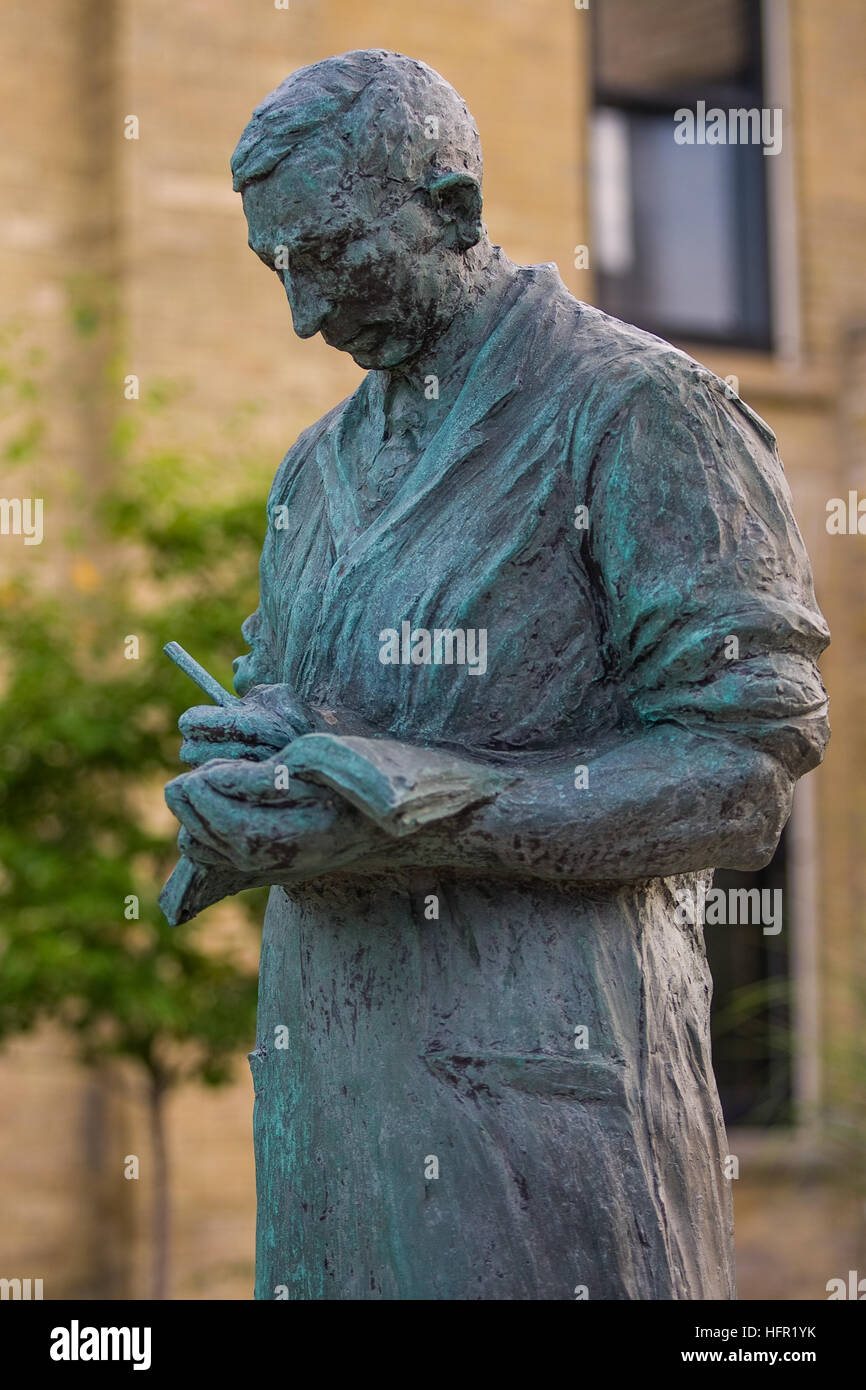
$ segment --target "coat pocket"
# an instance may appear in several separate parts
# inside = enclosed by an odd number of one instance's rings
[[[516,1091],[539,1097],[572,1099],[583,1104],[595,1103],[626,1106],[625,1060],[616,1058],[582,1059],[553,1054],[535,1053],[515,1054],[490,1051],[466,1055],[425,1052],[421,1056],[433,1074],[468,1096],[495,1095]]]

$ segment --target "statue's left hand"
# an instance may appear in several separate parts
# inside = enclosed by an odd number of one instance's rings
[[[199,865],[232,866],[251,883],[277,883],[310,876],[347,864],[369,851],[383,833],[333,791],[292,775],[286,788],[277,757],[263,762],[214,760],[171,781],[164,790],[167,803],[182,825],[178,844],[184,854]]]
[[[186,710],[179,719],[179,728],[183,737],[179,758],[190,765],[197,766],[216,759],[266,760],[301,735],[310,732],[316,727],[313,716],[285,685],[260,685],[250,688],[243,700],[229,705],[197,705]]]

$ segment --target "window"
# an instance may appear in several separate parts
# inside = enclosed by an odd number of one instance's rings
[[[755,0],[691,0],[686,6],[667,0],[600,0],[593,10],[594,73],[591,194],[593,217],[592,262],[596,275],[596,300],[602,309],[663,337],[761,349],[771,348],[767,213],[767,165],[776,155],[764,155],[762,143],[676,143],[675,112],[685,109],[760,111],[764,108],[760,4]]]
[[[787,876],[788,836],[784,831],[775,856],[766,868],[753,874],[722,870],[715,872],[713,888],[723,890],[730,905],[732,889],[761,893],[762,919],[704,925],[704,932],[714,984],[712,1012],[713,1063],[726,1124],[751,1126],[793,1123],[795,1117],[793,1102],[794,1043],[789,946],[793,934]],[[771,920],[775,909],[781,909],[777,921]]]

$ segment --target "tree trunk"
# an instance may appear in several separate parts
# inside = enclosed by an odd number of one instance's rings
[[[135,1205],[130,1199],[130,1185],[121,1174],[117,1156],[128,1151],[128,1109],[116,1083],[116,1075],[110,1063],[101,1059],[87,1068],[83,1099],[82,1120],[86,1174],[84,1192],[86,1216],[86,1271],[80,1291],[72,1296],[98,1301],[125,1299],[131,1295],[131,1269],[129,1255],[134,1236]]]
[[[168,1163],[165,1127],[165,1101],[166,1089],[160,1078],[152,1075],[149,1089],[151,1151],[153,1164],[152,1203],[152,1233],[153,1265],[152,1300],[164,1301],[168,1296],[169,1244],[170,1210]]]

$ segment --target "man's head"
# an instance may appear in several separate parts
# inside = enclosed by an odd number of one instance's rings
[[[322,61],[293,73],[257,107],[231,159],[235,189],[242,192],[251,248],[282,278],[298,335],[307,338],[320,331],[327,342],[350,353],[361,366],[388,368],[413,359],[438,334],[459,306],[461,283],[470,249],[487,241],[481,221],[481,152],[477,129],[466,106],[453,88],[425,64],[382,50],[361,50]]]

